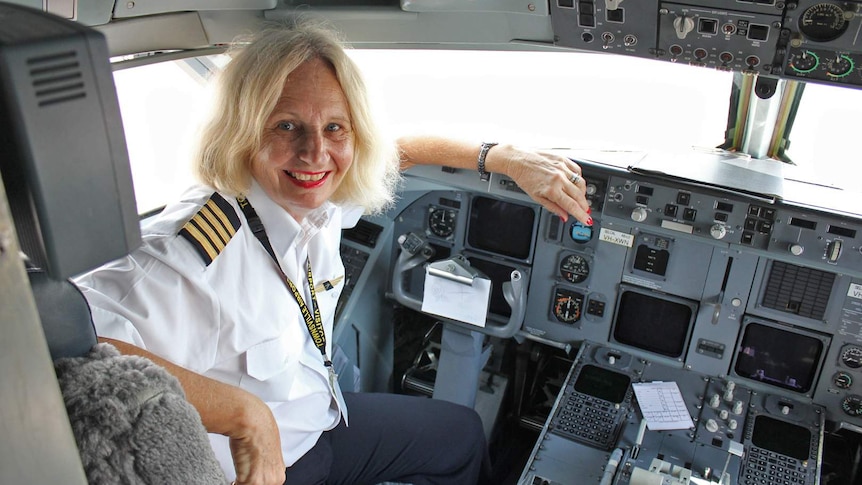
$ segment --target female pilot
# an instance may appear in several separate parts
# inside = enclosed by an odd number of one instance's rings
[[[397,150],[381,138],[372,120],[361,75],[331,30],[307,24],[268,27],[239,48],[222,74],[213,117],[205,127],[195,162],[200,182],[143,227],[143,245],[127,256],[77,279],[92,308],[98,334],[125,353],[148,356],[177,377],[210,434],[212,447],[227,475],[239,484],[370,483],[397,481],[418,484],[471,484],[487,479],[488,458],[482,425],[475,411],[449,402],[390,394],[341,393],[331,365],[334,311],[343,283],[325,285],[345,275],[339,252],[341,228],[352,226],[351,207],[373,214],[391,205],[399,169],[419,162],[476,169],[479,146],[437,138],[421,137],[402,139]],[[565,219],[568,213],[590,223],[579,166],[563,157],[486,144],[478,162],[482,170],[506,173],[542,205]]]

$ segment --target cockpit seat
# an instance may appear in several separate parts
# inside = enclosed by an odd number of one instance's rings
[[[68,280],[57,280],[52,278],[42,269],[28,268],[27,273],[52,360],[68,357],[83,357],[97,344],[96,332],[92,320],[88,303],[78,288]]]
[[[69,419],[89,484],[149,483],[226,484],[226,479],[210,446],[206,431],[196,410],[188,402],[178,381],[161,367],[142,357],[122,355],[113,345],[98,342],[88,303],[78,288],[68,280],[55,280],[42,270],[28,268],[28,276]]]

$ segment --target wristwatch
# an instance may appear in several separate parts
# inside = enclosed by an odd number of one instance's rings
[[[482,142],[480,150],[478,157],[478,170],[479,176],[481,181],[489,181],[490,175],[485,169],[485,162],[487,154],[490,149],[499,143],[493,142]]]

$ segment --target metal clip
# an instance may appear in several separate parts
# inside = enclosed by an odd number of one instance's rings
[[[426,266],[426,270],[429,274],[451,280],[460,283],[472,286],[474,278],[484,276],[476,269],[471,267],[469,262],[464,256],[459,254],[447,259],[436,261]]]

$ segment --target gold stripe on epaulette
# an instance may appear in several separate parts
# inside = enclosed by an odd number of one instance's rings
[[[217,250],[203,233],[190,221],[182,230],[181,235],[185,232],[191,235],[193,241],[191,241],[197,250],[204,252],[203,256],[207,265],[219,254],[219,250]]]
[[[214,212],[209,201],[206,205],[204,205],[198,215],[202,215],[215,230],[223,243],[228,242],[235,232],[231,226],[225,227],[225,221],[222,221]],[[227,231],[229,227],[230,232]]]
[[[241,226],[240,220],[233,208],[226,200],[216,192],[184,226],[178,233],[189,241],[208,266],[225,247],[229,241]]]
[[[195,225],[198,229],[206,235],[209,243],[219,252],[224,249],[225,243],[219,237],[216,232],[214,227],[206,219],[200,211],[190,222],[190,223]]]

